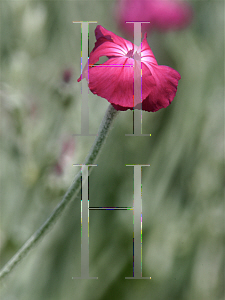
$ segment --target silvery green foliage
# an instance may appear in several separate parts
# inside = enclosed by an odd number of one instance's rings
[[[179,71],[181,79],[176,97],[170,107],[155,113],[143,112],[143,133],[151,133],[151,137],[124,137],[132,131],[132,112],[120,112],[95,168],[90,176],[89,187],[90,206],[133,206],[133,177],[132,168],[126,168],[124,164],[150,164],[150,168],[143,168],[142,176],[143,222],[143,276],[151,276],[151,281],[125,280],[125,276],[132,276],[132,254],[133,220],[131,211],[90,211],[90,276],[99,276],[98,280],[82,281],[70,279],[80,275],[80,197],[76,198],[52,230],[2,284],[2,299],[44,300],[81,299],[159,299],[200,300],[223,299],[223,209],[222,198],[223,156],[223,63],[222,54],[224,37],[221,30],[224,26],[223,5],[220,1],[192,2],[195,12],[195,18],[191,27],[183,31],[164,34],[156,32],[148,36],[158,63],[168,65]],[[80,73],[80,27],[71,23],[75,20],[88,20],[95,21],[119,35],[120,31],[110,13],[115,1],[70,1],[66,2],[54,1],[8,1],[1,3],[1,125],[1,265],[3,266],[46,219],[61,199],[77,171],[71,164],[83,162],[95,138],[75,137],[75,152],[60,176],[54,173],[54,167],[60,157],[62,136],[80,132],[80,87],[76,80]],[[90,93],[89,98],[91,131],[96,134],[108,104]],[[73,75],[68,85],[63,82],[63,70],[72,67]],[[90,49],[94,48],[94,24],[90,29]]]

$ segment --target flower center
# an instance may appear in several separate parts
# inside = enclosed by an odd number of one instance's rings
[[[133,49],[129,51],[128,51],[126,55],[126,57],[131,58],[135,59],[133,60],[141,61],[141,54],[136,52],[134,53]]]
[[[128,53],[126,55],[126,57],[131,58],[133,58],[133,50],[132,50],[128,51]]]

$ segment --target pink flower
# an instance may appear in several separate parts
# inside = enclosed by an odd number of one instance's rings
[[[157,29],[163,31],[172,30],[176,30],[181,29],[189,25],[192,19],[193,15],[193,11],[190,5],[184,1],[174,0],[118,0],[115,9],[115,17],[121,28],[126,32],[133,35],[133,25],[124,23],[127,21],[150,21],[150,23],[142,25],[144,30]]]
[[[98,25],[95,30],[96,40],[95,46],[90,54],[89,61],[89,69],[86,63],[82,76],[79,77],[78,82],[85,77],[88,82],[89,79],[89,88],[93,93],[106,99],[118,110],[122,110],[133,109],[133,80],[135,70],[142,70],[142,110],[151,111],[153,112],[168,106],[174,98],[177,90],[178,81],[181,78],[179,73],[170,67],[164,66],[159,66],[147,42],[147,34],[145,34],[142,44],[139,47]],[[101,56],[105,56],[109,58],[105,63],[98,65],[93,65],[98,61]]]

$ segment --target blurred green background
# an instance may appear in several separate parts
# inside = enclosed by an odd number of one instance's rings
[[[148,33],[148,41],[159,64],[171,66],[181,74],[177,95],[170,106],[155,113],[143,112],[143,133],[151,133],[151,137],[124,137],[128,133],[132,133],[132,111],[120,112],[89,180],[90,206],[133,206],[133,170],[124,164],[151,164],[142,171],[143,194],[143,276],[151,276],[152,280],[124,280],[132,274],[132,254],[133,218],[132,211],[90,211],[90,276],[98,276],[99,280],[73,280],[70,278],[80,275],[80,196],[73,202],[53,228],[43,239],[1,284],[1,300],[124,299],[222,300],[224,295],[224,205],[223,200],[224,170],[223,157],[224,137],[223,133],[224,117],[223,105],[224,97],[224,1],[191,1],[195,16],[192,23],[186,30],[164,33],[154,32]],[[76,133],[80,133],[81,84],[76,81],[80,74],[80,25],[71,22],[87,20],[96,21],[105,28],[127,39],[115,22],[113,14],[115,1],[0,1],[1,37],[1,249],[1,267],[5,264],[50,214],[62,197],[78,171],[73,165],[83,163],[95,137],[72,137]],[[90,117],[90,133],[96,133],[108,105],[107,101],[90,93],[89,97]],[[95,42],[94,30],[96,25],[91,24],[90,29],[90,52]]]

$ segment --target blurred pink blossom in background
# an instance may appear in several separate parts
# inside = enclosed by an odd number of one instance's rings
[[[148,21],[151,23],[142,25],[143,31],[154,29],[161,30],[159,31],[177,30],[182,29],[186,27],[191,23],[193,16],[193,12],[192,8],[190,4],[186,2],[177,0],[118,0],[115,7],[115,18],[119,25],[121,29],[128,33],[133,35],[133,24],[126,24],[125,21]]]
[[[70,162],[74,154],[75,148],[75,142],[73,137],[64,137],[62,143],[60,156],[58,160],[54,166],[54,173],[59,176],[63,174],[64,172],[64,170],[68,162]]]
[[[64,70],[63,73],[63,82],[68,84],[68,82],[69,84],[73,76],[73,72],[71,68],[68,68]]]

